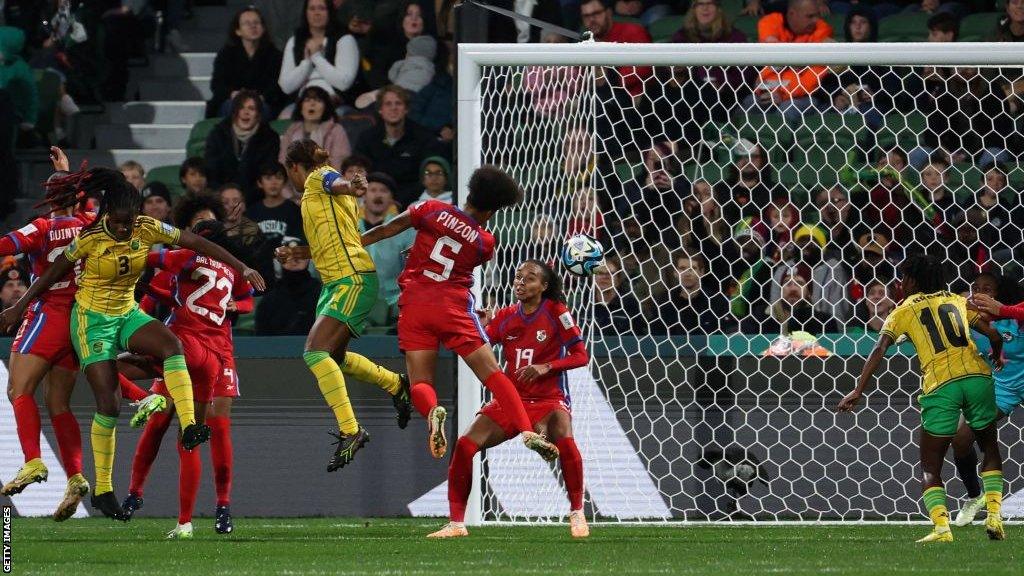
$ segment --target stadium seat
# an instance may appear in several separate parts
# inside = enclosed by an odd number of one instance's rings
[[[980,185],[983,179],[983,172],[972,163],[958,163],[950,167],[946,173],[946,186],[949,191],[952,191],[957,201],[961,203],[976,192]]]
[[[747,16],[740,16],[734,22],[734,27],[743,32],[747,37],[747,42],[757,42],[758,38],[758,34],[757,27],[759,19],[757,17]]]
[[[204,157],[206,138],[212,130],[215,125],[221,121],[220,117],[201,120],[192,127],[186,146],[186,153],[188,157],[195,157],[193,156]]]
[[[732,126],[738,129],[739,137],[761,145],[768,155],[770,162],[779,163],[786,161],[793,147],[794,137],[792,128],[787,125],[782,115],[774,113],[766,114],[756,111],[751,112],[740,112],[734,115],[731,120]]]
[[[904,153],[908,152],[917,146],[919,135],[925,131],[927,123],[925,115],[918,112],[906,113],[894,113],[886,114],[884,127],[877,134],[877,145],[884,150],[897,145]]]
[[[991,37],[995,31],[999,20],[1003,13],[991,12],[985,12],[968,15],[961,21],[959,39],[961,41],[984,41]]]
[[[884,42],[917,42],[927,40],[928,33],[927,22],[929,15],[925,13],[910,13],[908,14],[897,14],[882,19],[879,23],[879,35],[878,40]]]
[[[649,32],[654,42],[669,42],[676,31],[680,29],[684,17],[679,15],[670,15],[653,22],[649,28]]]
[[[255,311],[259,304],[261,297],[253,297],[254,303],[253,312],[248,314],[240,315],[238,317],[232,328],[232,332],[237,335],[255,335]]]
[[[731,19],[736,19],[745,6],[746,2],[745,0],[722,0],[720,4],[721,10]]]
[[[39,104],[38,108],[39,112],[35,127],[47,140],[54,131],[55,112],[59,103],[62,79],[59,74],[51,70],[34,69],[34,74],[38,95]]]
[[[724,180],[725,166],[713,162],[702,164],[687,164],[684,168],[684,174],[690,183],[698,180],[704,180],[714,185],[718,184]]]
[[[289,119],[278,119],[270,121],[271,128],[279,135],[283,135],[287,130],[293,121]]]
[[[825,18],[826,22],[833,28],[833,38],[839,42],[845,42],[846,38],[845,33],[845,26],[846,14],[837,14],[833,13]]]
[[[184,189],[181,185],[179,177],[179,165],[169,165],[151,168],[146,174],[146,183],[159,182],[165,185],[168,189],[173,199],[174,199],[184,194]]]

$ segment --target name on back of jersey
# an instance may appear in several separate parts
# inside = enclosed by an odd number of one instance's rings
[[[470,225],[462,221],[449,211],[443,211],[437,217],[437,222],[441,224],[458,236],[469,242],[475,242],[479,237],[479,231]]]
[[[234,278],[234,269],[227,265],[219,261],[200,254],[196,254],[195,259],[196,266],[197,265],[205,266],[224,273],[230,278]]]

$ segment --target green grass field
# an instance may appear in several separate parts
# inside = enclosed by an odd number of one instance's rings
[[[690,526],[654,527],[596,526],[586,541],[572,541],[565,526],[472,528],[470,538],[432,542],[423,536],[442,524],[438,521],[399,519],[238,519],[235,533],[226,537],[214,534],[210,518],[197,519],[194,541],[168,541],[163,538],[175,520],[139,518],[126,525],[100,519],[70,521],[60,526],[47,519],[14,519],[12,528],[14,574],[165,574],[185,576],[244,574],[470,574],[489,576],[514,573],[631,574],[635,573],[745,575],[772,573],[797,574],[925,574],[976,573],[988,576],[1021,573],[1024,548],[1017,540],[1019,527],[1009,525],[1007,542],[989,542],[981,526],[956,531],[957,541],[947,545],[917,546],[912,541],[927,531],[925,526],[772,526],[766,527]]]

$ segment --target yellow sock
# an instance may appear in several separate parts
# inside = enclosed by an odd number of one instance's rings
[[[183,355],[177,355],[166,358],[163,364],[164,370],[164,379],[168,392],[172,398],[182,431],[188,426],[195,423],[195,411],[192,385]]]
[[[348,396],[343,373],[335,361],[325,352],[306,352],[303,357],[307,365],[313,373],[317,380],[319,389],[334,413],[341,433],[348,435],[356,433],[358,429],[358,424]]]
[[[375,363],[363,356],[350,351],[346,351],[342,369],[343,373],[361,380],[378,386],[392,395],[398,394],[401,388],[399,375]]]
[[[986,506],[988,513],[998,515],[1001,511],[1001,506],[1003,486],[1003,476],[1001,470],[983,471],[981,476],[985,493]]]
[[[925,490],[923,494],[923,501],[931,519],[937,528],[943,527],[948,528],[949,524],[948,511],[946,504],[946,494],[944,488],[940,486],[936,486]]]
[[[114,460],[116,443],[116,417],[95,413],[91,428],[91,444],[94,460],[96,479],[94,494],[99,495],[112,491],[112,472]]]

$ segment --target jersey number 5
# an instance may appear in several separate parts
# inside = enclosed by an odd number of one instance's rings
[[[939,327],[930,308],[923,309],[920,316],[920,320],[927,330],[935,353],[940,353],[946,350],[946,343],[953,347],[968,347],[967,332],[962,316],[956,306],[951,304],[941,304],[937,308],[943,334],[940,334]]]
[[[442,252],[446,245],[454,254],[458,254],[461,250],[462,246],[458,241],[446,236],[442,236],[436,242],[430,255],[430,259],[440,264],[444,267],[440,274],[430,270],[424,270],[423,274],[435,281],[440,282],[448,280],[455,263],[453,259],[443,255]]]

